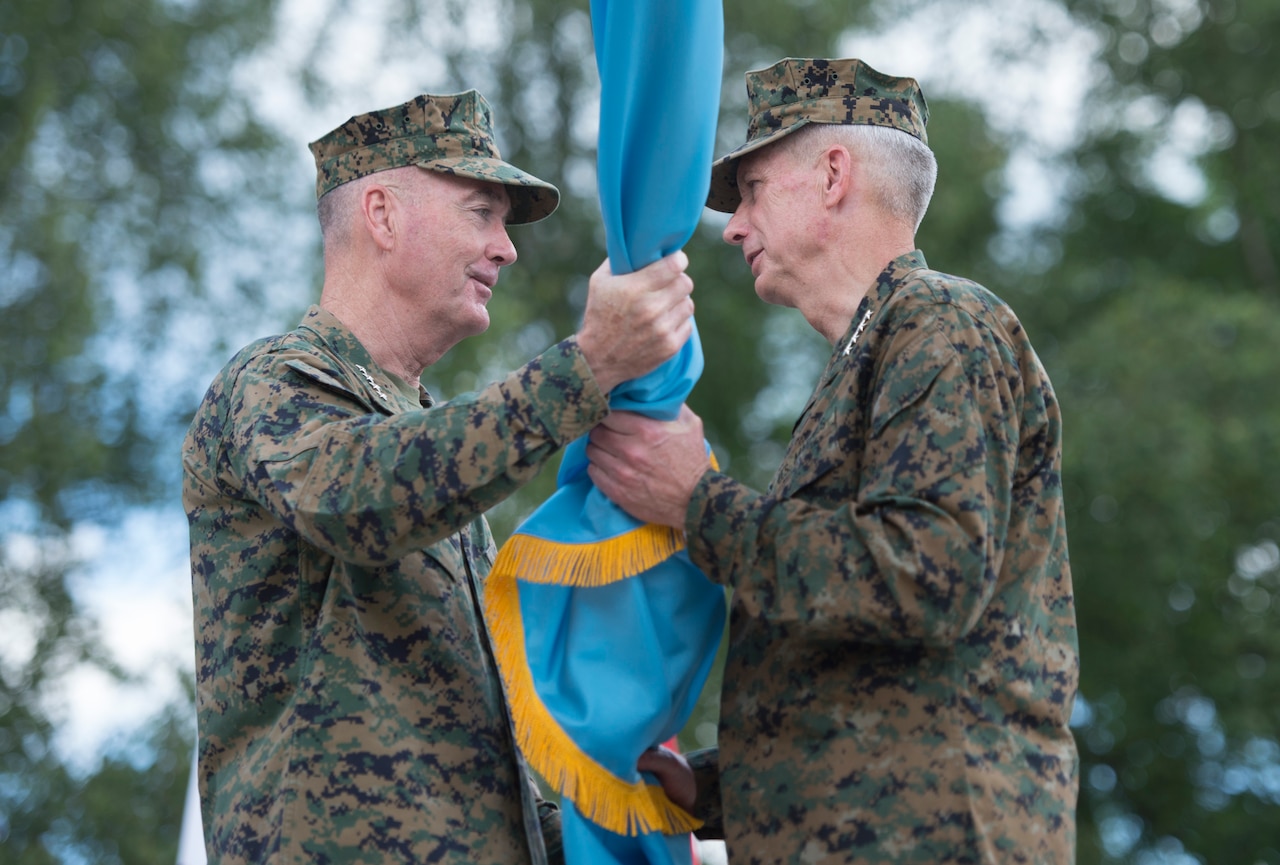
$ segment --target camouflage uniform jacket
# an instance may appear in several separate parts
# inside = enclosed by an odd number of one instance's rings
[[[435,406],[410,402],[334,315],[313,306],[294,332],[254,343],[240,352],[213,382],[184,442],[184,502],[190,522],[196,637],[201,799],[211,860],[221,863],[545,863],[529,779],[517,752],[478,600],[495,549],[482,513],[536,473],[552,453],[606,416],[607,406],[574,339],[566,340],[487,389]]]
[[[690,504],[686,526],[692,558],[711,578],[734,588],[720,725],[719,754],[725,833],[733,865],[768,862],[841,863],[1072,863],[1078,759],[1068,722],[1078,681],[1078,651],[1060,477],[1060,411],[1046,373],[1011,309],[977,284],[929,270],[918,250],[892,261],[863,300],[800,419],[771,488],[762,495],[714,471],[703,477]]]

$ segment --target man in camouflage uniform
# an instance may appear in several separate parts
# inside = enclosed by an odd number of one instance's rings
[[[690,334],[692,305],[683,252],[633,274],[613,277],[603,265],[591,278],[582,328],[494,385],[438,405],[418,384],[421,372],[461,339],[487,329],[487,303],[500,270],[517,259],[505,224],[538,221],[556,209],[558,190],[502,161],[492,139],[488,104],[473,90],[456,96],[422,96],[391,109],[355,117],[313,144],[326,269],[322,297],[293,332],[255,342],[237,354],[211,385],[184,442],[184,502],[190,522],[196,633],[201,797],[210,859],[222,863],[545,863],[534,789],[518,756],[478,599],[495,550],[483,513],[533,476],[556,451],[606,416],[610,388],[647,372],[674,354]]]
[[[591,435],[591,476],[604,492],[641,519],[684,528],[692,560],[710,577],[733,588],[732,611],[720,722],[719,767],[725,834],[732,863],[1068,863],[1074,856],[1077,755],[1068,724],[1078,679],[1077,641],[1062,500],[1060,413],[1049,379],[1012,309],[979,284],[929,269],[913,238],[933,191],[936,164],[926,142],[927,105],[915,80],[885,76],[857,60],[787,59],[747,76],[751,115],[746,144],[715,163],[708,206],[731,214],[724,240],[741,247],[763,301],[797,308],[834,348],[770,488],[763,495],[707,467],[700,420],[688,410],[670,425],[618,413]]]

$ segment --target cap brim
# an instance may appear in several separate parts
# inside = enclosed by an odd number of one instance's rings
[[[507,220],[508,224],[524,224],[538,221],[550,215],[557,209],[560,198],[558,188],[504,161],[485,157],[455,157],[415,163],[421,168],[482,181],[497,183],[506,187],[511,203],[511,211]]]
[[[737,182],[738,160],[748,154],[764,147],[807,125],[810,121],[802,119],[794,124],[774,130],[763,136],[750,141],[712,163],[710,186],[706,207],[720,212],[732,213],[736,210],[741,200]]]

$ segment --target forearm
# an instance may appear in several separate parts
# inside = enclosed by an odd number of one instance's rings
[[[302,397],[291,402],[299,427],[281,438],[261,421],[248,431],[244,447],[249,483],[257,497],[300,535],[344,560],[373,565],[392,560],[452,533],[528,481],[563,444],[584,433],[607,412],[607,406],[573,341],[565,341],[488,388],[434,407],[390,416],[351,412],[318,400],[312,407]]]
[[[749,616],[801,625],[817,639],[825,635],[871,643],[951,644],[971,628],[989,599],[994,586],[994,569],[988,560],[987,515],[944,502],[902,496],[887,500],[866,499],[827,509],[799,499],[783,500],[757,493],[723,475],[711,471],[699,484],[691,502],[686,530],[691,558],[712,579],[733,587],[735,601]]]

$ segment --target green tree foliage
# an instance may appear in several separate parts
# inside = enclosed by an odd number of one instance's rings
[[[270,31],[270,7],[261,3],[73,2],[57,0],[0,4],[0,265],[5,275],[0,294],[0,335],[7,349],[0,358],[0,437],[7,455],[0,467],[0,499],[25,501],[36,509],[36,520],[63,524],[81,516],[99,516],[115,495],[155,493],[155,446],[169,430],[148,420],[148,382],[134,359],[167,338],[167,314],[174,305],[199,292],[209,264],[206,255],[215,233],[234,231],[231,209],[242,191],[221,188],[219,175],[238,160],[265,162],[272,144],[224,78],[238,53]]]
[[[1081,620],[1085,695],[1090,707],[1079,737],[1083,758],[1081,851],[1096,857],[1104,839],[1118,853],[1124,838],[1158,847],[1176,842],[1212,862],[1275,861],[1274,819],[1280,786],[1275,783],[1277,714],[1280,637],[1270,599],[1280,589],[1276,481],[1280,474],[1280,400],[1260,398],[1274,389],[1280,321],[1274,301],[1246,294],[1207,296],[1203,287],[1164,275],[1157,291],[1130,291],[1065,347],[1062,367],[1071,371],[1059,388],[1065,414],[1072,419],[1066,454],[1070,533]]]
[[[0,860],[15,865],[69,861],[112,863],[173,863],[191,748],[191,723],[187,706],[167,709],[134,738],[130,738],[91,771],[67,763],[58,750],[57,705],[65,676],[83,663],[102,666],[124,678],[104,656],[93,623],[78,613],[65,583],[71,551],[47,539],[32,556],[33,544],[19,557],[0,552],[0,628],[6,636],[0,658],[0,853]]]
[[[1067,7],[1099,36],[1105,73],[1088,102],[1084,140],[1069,157],[1075,167],[1068,219],[1042,238],[1061,258],[1015,298],[1053,349],[1046,358],[1060,393],[1066,421],[1069,528],[1081,626],[1084,705],[1078,731],[1082,755],[1081,861],[1152,861],[1280,862],[1280,723],[1276,593],[1280,588],[1280,496],[1280,391],[1275,387],[1280,316],[1276,255],[1280,247],[1280,65],[1276,61],[1280,3],[1073,0]],[[1168,159],[1189,139],[1204,188],[1181,189],[1168,183]]]
[[[13,863],[88,862],[172,863],[190,749],[188,712],[160,719],[152,736],[93,769],[67,765],[58,748],[56,696],[65,674],[85,663],[115,671],[69,591],[69,578],[80,565],[68,529],[79,520],[112,521],[122,503],[143,502],[173,488],[175,408],[160,384],[168,379],[155,363],[173,337],[174,311],[207,287],[212,240],[228,241],[240,229],[232,215],[247,179],[228,184],[229,167],[242,163],[270,164],[274,144],[229,85],[226,72],[239,54],[270,33],[271,3],[78,1],[0,2],[0,342],[0,729],[0,859]],[[194,357],[206,347],[187,346]]]

